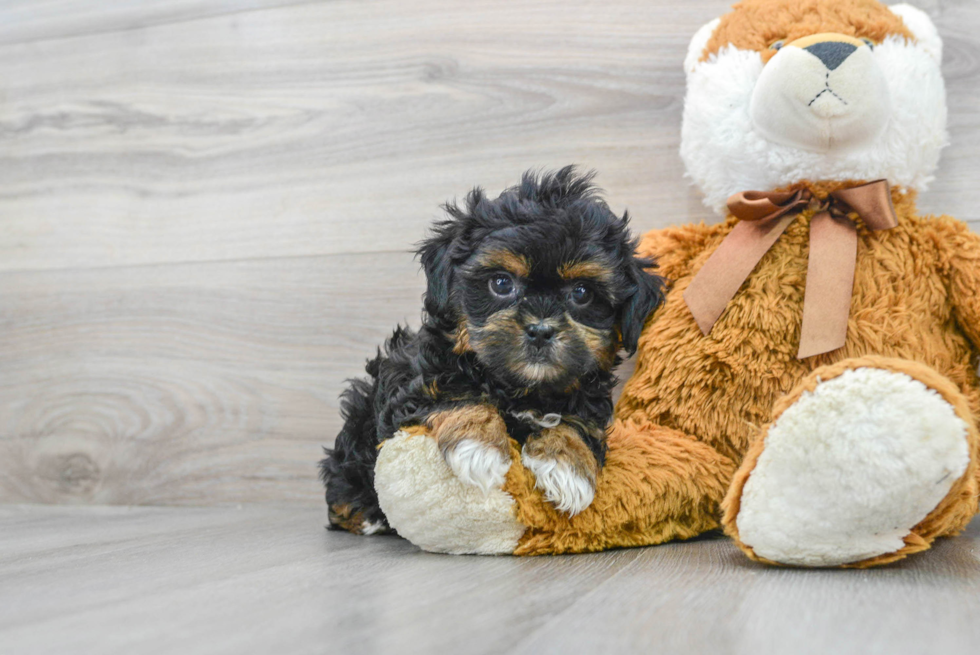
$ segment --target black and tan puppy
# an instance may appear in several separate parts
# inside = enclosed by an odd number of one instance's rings
[[[464,207],[447,204],[448,219],[438,223],[418,252],[427,278],[422,328],[416,333],[399,327],[367,368],[370,380],[354,380],[343,396],[342,408],[345,424],[321,465],[331,525],[365,535],[389,530],[372,483],[378,445],[404,426],[425,425],[431,430],[450,468],[460,480],[487,490],[500,486],[510,465],[508,437],[522,444],[522,463],[535,474],[538,487],[556,508],[571,515],[584,510],[593,499],[597,475],[605,456],[605,430],[614,412],[611,397],[619,349],[634,353],[646,316],[662,302],[662,279],[644,271],[654,263],[637,258],[626,215],[617,218],[599,196],[590,175],[577,176],[571,166],[549,175],[524,174],[521,183],[491,201],[478,188],[469,194]]]

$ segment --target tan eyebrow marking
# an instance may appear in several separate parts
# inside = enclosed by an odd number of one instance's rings
[[[482,267],[492,268],[496,267],[501,268],[518,277],[526,278],[530,275],[531,265],[530,260],[525,256],[505,250],[495,250],[481,255],[478,262]]]
[[[570,280],[582,278],[592,278],[607,283],[611,282],[615,272],[610,268],[598,262],[592,261],[580,261],[578,262],[568,262],[560,266],[558,272],[561,277],[566,280]]]

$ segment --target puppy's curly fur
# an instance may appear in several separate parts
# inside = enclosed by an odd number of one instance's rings
[[[432,431],[448,463],[461,480],[487,488],[499,484],[508,464],[508,436],[524,446],[524,462],[535,471],[561,472],[556,476],[539,475],[539,483],[558,508],[573,513],[588,504],[605,452],[604,431],[612,416],[613,370],[620,360],[616,351],[634,352],[646,318],[663,300],[663,280],[647,272],[655,262],[637,258],[626,213],[621,218],[612,213],[592,183],[593,174],[580,175],[570,166],[548,175],[524,174],[521,183],[491,201],[479,187],[468,195],[464,206],[446,204],[447,219],[437,223],[418,253],[427,278],[422,325],[418,333],[399,326],[366,369],[369,379],[352,381],[342,397],[344,426],[321,465],[331,527],[364,534],[389,531],[372,483],[378,445],[402,427],[424,424]],[[562,493],[567,480],[575,480],[578,488]],[[559,487],[547,487],[549,478]]]

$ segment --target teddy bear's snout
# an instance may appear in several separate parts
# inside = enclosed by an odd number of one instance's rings
[[[861,145],[876,138],[887,123],[891,108],[888,86],[883,72],[875,59],[871,44],[843,34],[828,33],[807,36],[785,45],[763,68],[751,98],[750,113],[756,129],[771,141],[813,151],[824,151]]]

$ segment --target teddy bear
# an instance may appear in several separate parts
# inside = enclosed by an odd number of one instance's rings
[[[716,225],[682,225],[647,233],[640,242],[641,254],[656,258],[669,284],[664,305],[648,319],[639,341],[635,371],[626,383],[607,434],[607,456],[591,506],[571,516],[548,503],[514,442],[504,485],[485,492],[454,477],[424,427],[404,429],[380,446],[374,480],[382,508],[395,531],[427,551],[454,553],[541,555],[658,544],[722,528],[751,559],[779,565],[861,567],[884,564],[929,548],[936,538],[959,533],[977,511],[980,392],[980,238],[955,218],[918,215],[915,195],[927,187],[947,139],[941,39],[926,13],[908,5],[887,6],[875,0],[745,0],[695,33],[684,63],[687,78],[680,151],[687,173],[724,220]]]

